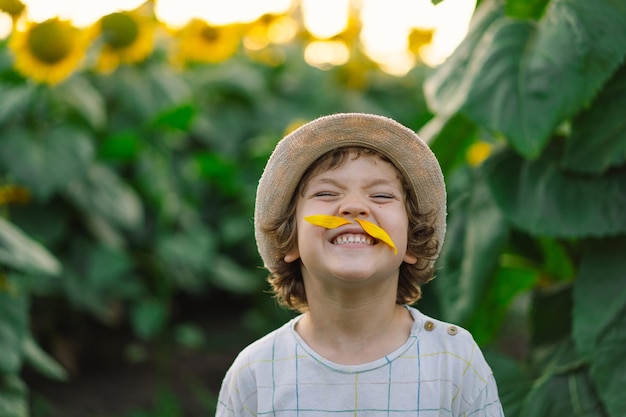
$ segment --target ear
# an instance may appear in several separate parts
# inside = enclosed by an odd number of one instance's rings
[[[292,249],[284,256],[283,260],[287,263],[291,263],[295,261],[300,258],[299,251],[297,247],[297,246]]]
[[[404,262],[408,264],[415,264],[417,261],[417,257],[412,254],[408,251],[407,251],[404,256],[403,259]]]

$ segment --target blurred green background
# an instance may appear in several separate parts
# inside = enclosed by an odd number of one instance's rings
[[[623,417],[626,413],[626,169],[626,3],[621,0],[479,0],[466,39],[444,63],[432,68],[419,61],[419,49],[430,42],[429,33],[413,33],[409,45],[418,62],[405,76],[390,76],[361,51],[358,20],[329,41],[340,42],[351,52],[347,62],[321,69],[306,64],[302,50],[313,38],[293,15],[266,15],[252,23],[217,27],[198,20],[178,31],[168,30],[155,19],[151,1],[137,9],[109,14],[89,29],[78,29],[58,18],[25,26],[20,19],[25,7],[18,0],[0,0],[0,12],[12,16],[16,26],[0,46],[0,417],[36,416],[161,417],[212,415],[222,375],[240,348],[292,317],[272,301],[254,242],[251,218],[257,180],[274,145],[286,132],[320,115],[344,111],[370,112],[389,116],[416,130],[430,145],[441,162],[448,188],[448,232],[436,279],[426,287],[418,307],[427,314],[462,325],[472,332],[493,367],[507,417],[590,416]],[[290,16],[299,26],[290,42],[273,43],[268,33]],[[252,38],[260,47],[244,47]]]

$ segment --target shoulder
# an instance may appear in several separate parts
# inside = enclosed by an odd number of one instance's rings
[[[445,361],[451,364],[455,364],[460,368],[464,369],[471,368],[480,379],[487,379],[492,372],[484,357],[482,352],[470,332],[460,326],[433,318],[426,315],[414,308],[409,308],[414,318],[415,322],[413,331],[417,338],[421,356],[434,358],[438,361]]]
[[[237,356],[226,373],[221,385],[218,399],[217,416],[245,415],[245,410],[255,410],[257,406],[257,393],[260,385],[270,383],[275,371],[275,364],[283,363],[282,359],[289,353],[294,351],[296,342],[293,332],[293,320],[252,343],[243,349]]]
[[[476,344],[470,332],[458,325],[433,318],[422,313],[414,307],[408,307],[415,321],[413,332],[418,336],[420,340],[429,342],[436,346],[444,346],[457,349],[464,349],[470,347],[477,345]]]
[[[233,362],[228,372],[231,374],[235,373],[239,373],[245,370],[252,372],[261,365],[275,361],[290,354],[295,348],[296,341],[293,332],[293,320],[282,326],[250,344],[239,353]]]

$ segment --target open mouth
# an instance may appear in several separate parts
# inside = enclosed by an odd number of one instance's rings
[[[397,249],[391,238],[384,229],[369,221],[362,219],[355,218],[354,221],[360,225],[366,234],[354,233],[344,233],[335,238],[332,243],[336,244],[341,240],[344,244],[357,243],[370,245],[374,245],[380,240],[386,244],[397,254]],[[305,216],[304,219],[312,224],[328,229],[332,229],[352,223],[352,221],[341,217],[329,215],[314,215],[310,216]]]

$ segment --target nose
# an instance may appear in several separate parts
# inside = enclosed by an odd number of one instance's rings
[[[348,195],[342,200],[339,211],[341,215],[345,216],[349,216],[355,218],[360,216],[363,217],[367,217],[369,214],[369,210],[365,201],[361,198],[357,196],[351,194]]]

